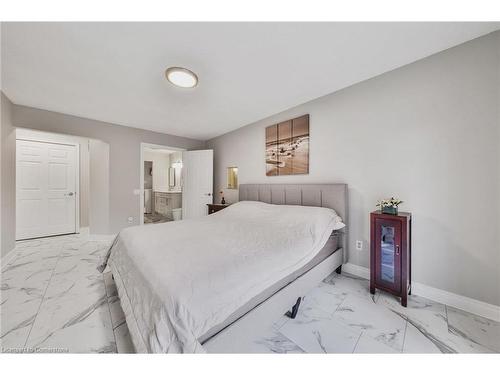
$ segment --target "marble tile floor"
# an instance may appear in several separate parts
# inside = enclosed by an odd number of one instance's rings
[[[0,346],[2,352],[101,353],[129,352],[133,350],[124,319],[119,303],[114,284],[110,283],[110,274],[100,274],[96,268],[112,241],[112,236],[91,239],[85,235],[67,235],[18,242],[13,256],[7,264],[2,264],[0,300]]]
[[[227,337],[205,345],[207,352],[267,353],[500,353],[500,323],[493,321],[417,296],[410,296],[407,308],[401,307],[397,299],[389,295],[377,292],[373,297],[368,290],[368,281],[346,274],[338,275],[334,273],[306,295],[295,321],[283,316],[271,317],[245,336]],[[7,264],[2,265],[0,308],[0,346],[3,352],[133,353],[134,350],[111,273],[100,274],[95,268],[112,241],[112,237],[92,238],[82,235],[70,235],[18,242],[14,255]]]

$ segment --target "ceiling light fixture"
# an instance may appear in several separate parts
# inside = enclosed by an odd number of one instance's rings
[[[170,67],[165,71],[165,75],[168,81],[174,85],[179,87],[186,88],[192,88],[198,85],[198,78],[196,74],[188,69],[180,67]]]

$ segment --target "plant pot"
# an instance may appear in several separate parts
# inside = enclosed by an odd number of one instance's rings
[[[397,207],[387,206],[386,207],[382,207],[381,211],[385,214],[396,215],[398,214],[398,209]]]

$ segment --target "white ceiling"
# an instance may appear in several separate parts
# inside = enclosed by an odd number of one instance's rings
[[[14,103],[140,128],[205,140],[232,130],[294,106],[359,82],[498,29],[498,23],[162,23],[2,23],[2,89]],[[193,70],[199,77],[199,85],[194,89],[173,88],[164,77],[164,70],[170,66],[181,66]]]

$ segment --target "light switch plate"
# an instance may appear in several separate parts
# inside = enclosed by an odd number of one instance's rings
[[[363,248],[363,241],[359,240],[357,240],[356,243],[356,250],[362,250]]]

